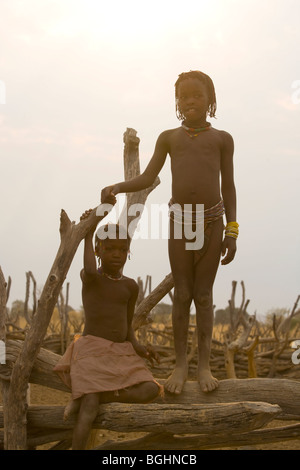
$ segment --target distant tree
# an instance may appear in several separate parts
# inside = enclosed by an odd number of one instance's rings
[[[224,309],[218,309],[215,311],[214,322],[216,325],[219,324],[224,324],[222,325],[229,324],[230,322],[230,307],[228,306]],[[235,310],[234,314],[236,317],[237,319],[237,315],[239,314],[239,308],[236,307]],[[248,315],[246,311],[246,318],[248,318],[249,314]]]
[[[217,324],[227,324],[230,322],[229,309],[230,308],[225,308],[227,309],[217,309],[215,312],[214,323]]]
[[[153,322],[158,323],[166,323],[171,320],[172,309],[172,305],[163,302],[159,302],[153,309],[151,315]]]
[[[279,324],[280,320],[281,320],[288,315],[289,311],[287,308],[274,308],[267,311],[265,318],[265,323],[270,326],[273,324],[273,319],[275,314],[276,319],[276,323]]]

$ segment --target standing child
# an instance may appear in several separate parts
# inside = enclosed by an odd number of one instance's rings
[[[138,285],[134,280],[122,275],[129,248],[129,239],[126,231],[120,225],[110,225],[103,228],[109,236],[101,241],[96,235],[95,252],[94,252],[92,240],[95,228],[91,230],[85,238],[84,253],[84,268],[81,272],[83,305],[85,314],[85,326],[82,334],[72,342],[54,369],[65,383],[72,391],[72,399],[65,411],[65,420],[76,411],[78,415],[73,435],[72,450],[85,449],[92,424],[98,413],[99,404],[110,402],[127,402],[146,403],[158,396],[160,388],[141,357],[158,360],[158,356],[151,348],[140,345],[136,340],[132,326],[132,320],[138,293]],[[95,254],[101,262],[101,266],[97,268]],[[86,211],[81,218],[89,217],[90,211]]]
[[[169,256],[174,283],[174,301],[172,314],[176,360],[175,369],[164,386],[170,393],[181,393],[188,374],[187,345],[190,306],[193,299],[195,304],[198,335],[198,378],[201,389],[206,392],[214,390],[218,385],[218,381],[211,374],[209,363],[213,324],[213,303],[212,290],[221,255],[223,255],[222,264],[227,264],[233,260],[236,250],[236,239],[238,235],[238,225],[236,221],[236,194],[234,182],[233,162],[234,144],[230,133],[213,128],[207,120],[207,116],[215,117],[216,107],[215,89],[210,77],[199,71],[191,71],[179,75],[175,85],[175,93],[177,117],[183,122],[180,127],[162,132],[158,138],[153,156],[144,172],[132,180],[112,185],[102,189],[101,202],[115,203],[115,196],[119,193],[135,192],[151,186],[164,164],[167,154],[170,154],[172,177],[172,198],[169,204],[171,209],[170,215]],[[186,249],[187,238],[184,234],[180,239],[176,234],[178,227],[182,220],[183,213],[183,224],[192,224],[194,228],[200,220],[204,218],[204,243],[201,249]],[[225,213],[227,223],[223,240],[223,217]],[[204,211],[199,211],[197,205],[204,204]],[[184,211],[185,205],[189,205],[189,213]]]

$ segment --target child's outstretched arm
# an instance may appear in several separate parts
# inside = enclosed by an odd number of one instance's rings
[[[227,223],[236,223],[236,193],[234,181],[234,168],[233,164],[234,144],[232,137],[229,133],[222,131],[223,144],[222,148],[221,159],[222,195],[224,202],[226,219]],[[225,237],[222,246],[222,256],[224,256],[221,262],[224,265],[229,263],[234,259],[236,251],[236,239],[232,236],[227,236],[225,231]]]
[[[87,281],[91,277],[97,273],[97,268],[95,255],[93,245],[93,235],[97,226],[97,223],[87,234],[84,240],[84,267],[81,273],[81,277],[83,281]],[[84,212],[79,220],[82,220],[88,217],[92,211],[91,209]]]
[[[158,138],[156,144],[154,153],[148,165],[142,174],[128,181],[121,182],[104,188],[101,193],[101,203],[105,203],[114,204],[116,201],[115,196],[119,193],[126,193],[139,191],[147,188],[152,185],[164,164],[167,155],[169,150],[169,131],[163,131]]]

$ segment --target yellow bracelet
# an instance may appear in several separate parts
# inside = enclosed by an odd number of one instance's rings
[[[236,234],[229,232],[227,233],[226,231],[225,236],[226,237],[231,237],[236,239],[238,238],[238,234]]]
[[[237,229],[239,228],[239,224],[236,222],[228,222],[226,226],[226,228],[233,227],[237,228]]]
[[[225,236],[231,237],[237,239],[239,234],[239,224],[236,222],[228,222],[225,228]]]

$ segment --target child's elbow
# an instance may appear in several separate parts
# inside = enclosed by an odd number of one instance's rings
[[[143,185],[146,189],[147,188],[153,185],[155,180],[155,175],[153,176],[152,174],[144,173],[142,174],[143,180]]]

